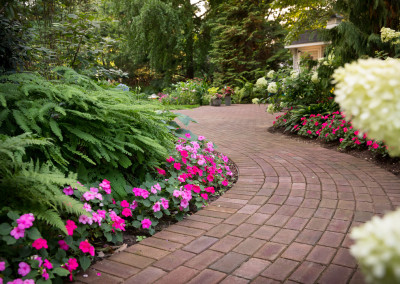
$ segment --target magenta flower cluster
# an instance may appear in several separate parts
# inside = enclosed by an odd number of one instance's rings
[[[344,113],[339,111],[334,112],[325,115],[321,114],[312,114],[308,116],[301,117],[300,121],[294,125],[290,125],[292,122],[291,118],[293,114],[291,111],[277,117],[273,123],[275,127],[285,127],[286,129],[291,128],[290,130],[297,133],[299,135],[311,138],[317,138],[327,142],[338,141],[340,142],[340,148],[344,149],[347,148],[368,148],[369,150],[383,154],[387,154],[387,148],[383,142],[373,140],[368,138],[368,135],[365,133],[361,135],[360,131],[354,128],[351,122],[346,121]]]

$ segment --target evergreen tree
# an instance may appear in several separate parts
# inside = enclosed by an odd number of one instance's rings
[[[146,1],[136,0],[126,0],[121,2],[117,9],[122,17],[120,26],[127,30],[124,51],[120,58],[120,62],[131,60],[132,62],[128,63],[131,70],[137,70],[144,67],[148,67],[164,78],[166,82],[170,82],[174,75],[180,75],[189,78],[194,77],[194,41],[196,26],[195,19],[196,7],[190,3],[190,0],[150,0]]]
[[[223,84],[227,83],[232,84],[237,84],[236,79],[254,80],[263,73],[265,67],[276,69],[279,62],[288,59],[288,52],[283,49],[284,30],[276,20],[267,20],[272,15],[273,10],[270,6],[269,1],[253,1],[231,0],[220,4],[214,12],[214,20],[212,24],[212,43],[211,58],[212,62],[215,66],[214,80],[218,83]]]
[[[396,0],[336,0],[335,10],[340,14],[344,16],[344,21],[334,29],[328,31],[327,39],[331,40],[336,56],[339,56],[343,62],[349,62],[364,56],[376,56],[377,52],[384,52],[391,56],[396,56],[394,47],[387,43],[382,42],[380,36],[381,27],[385,27],[397,30],[400,28],[400,1]]]

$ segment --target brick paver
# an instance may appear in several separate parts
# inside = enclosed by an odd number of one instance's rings
[[[374,215],[384,213],[400,205],[400,179],[384,170],[364,160],[316,145],[292,139],[278,133],[274,134],[267,131],[275,117],[265,112],[265,107],[254,105],[234,105],[230,107],[203,107],[192,110],[179,111],[195,119],[199,123],[188,126],[193,132],[205,136],[219,146],[217,150],[229,156],[239,168],[239,180],[226,194],[199,212],[110,258],[94,265],[87,271],[77,277],[77,281],[85,283],[287,283],[365,283],[355,260],[349,253],[351,242],[349,235],[351,228],[367,221]]]

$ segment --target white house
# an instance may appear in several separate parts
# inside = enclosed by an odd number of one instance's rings
[[[302,55],[309,55],[312,59],[317,60],[324,56],[325,47],[330,43],[321,40],[318,34],[318,30],[310,30],[300,35],[298,40],[294,41],[289,45],[284,47],[290,50],[293,56],[293,68],[299,71],[300,67],[299,65],[300,61]],[[330,29],[338,25],[343,17],[338,16],[334,14],[328,22],[326,28]]]

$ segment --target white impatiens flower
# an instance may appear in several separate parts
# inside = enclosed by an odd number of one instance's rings
[[[259,78],[256,82],[256,87],[260,88],[264,87],[268,85],[268,81],[263,77]]]
[[[270,93],[277,93],[278,89],[277,84],[276,82],[272,82],[268,84],[267,92],[268,91]]]
[[[333,77],[336,84],[335,90],[336,102],[339,103],[347,118],[352,120],[354,127],[360,129],[364,132],[368,133],[368,137],[385,142],[391,155],[400,155],[400,61],[393,59],[384,60],[374,59],[364,59],[344,66],[335,70]]]
[[[382,27],[381,32],[381,38],[382,42],[391,42],[394,44],[399,44],[400,42],[400,32],[396,32],[396,31],[389,28]]]
[[[274,77],[275,71],[273,70],[269,71],[267,74],[267,78],[273,79],[272,78]]]
[[[400,283],[400,225],[400,210],[388,213],[382,218],[375,216],[368,222],[358,227],[355,227],[351,232],[351,238],[356,242],[351,248],[351,253],[359,262],[366,278],[367,282],[372,283]]]
[[[314,83],[318,83],[319,81],[318,72],[313,72],[313,73],[311,77],[311,81]]]

